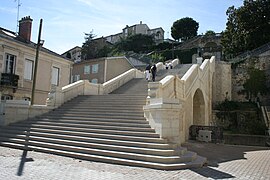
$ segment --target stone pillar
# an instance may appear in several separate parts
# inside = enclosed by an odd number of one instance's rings
[[[57,87],[55,93],[55,107],[57,107],[61,106],[64,102],[64,96],[62,92],[62,88],[61,87]]]
[[[161,86],[162,85],[158,82],[152,82],[148,83],[148,93],[147,100],[146,104],[150,104],[150,99],[154,99],[160,97],[160,93],[159,90]]]
[[[161,138],[165,139],[169,142],[167,143],[179,144],[180,146],[181,142],[180,135],[181,127],[183,119],[180,118],[180,114],[182,106],[179,101],[178,99],[170,99],[156,98],[154,99],[150,99],[150,104],[145,106],[144,107],[145,116],[149,122],[151,127],[155,129],[156,133],[158,133],[159,134]]]
[[[46,101],[46,105],[50,107],[54,107],[56,108],[62,105],[64,101],[63,97],[62,88],[58,87],[56,87],[56,88],[52,90],[52,91],[48,93],[48,96]]]

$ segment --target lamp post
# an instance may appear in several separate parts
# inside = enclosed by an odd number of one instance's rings
[[[44,40],[39,39],[41,38],[42,22],[44,20],[40,19],[39,31],[37,44],[36,49],[36,55],[34,69],[34,73],[32,87],[31,101],[31,105],[35,104],[34,103],[34,99],[36,83],[37,70],[38,64],[39,52],[40,46],[42,46],[44,42]]]

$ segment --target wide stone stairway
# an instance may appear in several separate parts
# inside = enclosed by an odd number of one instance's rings
[[[133,79],[112,93],[107,95],[87,96],[78,96],[55,110],[41,116],[16,123],[0,128],[0,145],[30,151],[37,151],[87,160],[125,165],[146,167],[165,170],[169,170],[196,167],[200,167],[205,163],[206,159],[199,156],[195,153],[189,151],[185,148],[166,143],[166,140],[160,138],[150,126],[144,117],[143,106],[146,102],[147,90],[147,83],[145,79]]]

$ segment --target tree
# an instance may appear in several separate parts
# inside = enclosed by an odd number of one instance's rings
[[[172,27],[171,28],[171,35],[174,39],[179,41],[179,39],[184,40],[190,39],[191,38],[195,36],[197,36],[197,32],[199,27],[199,23],[192,19],[193,18],[187,17],[178,20],[174,22]]]
[[[69,52],[67,52],[66,57],[70,59],[71,59],[71,53]]]
[[[111,44],[107,42],[106,38],[103,37],[94,39],[94,37],[96,37],[97,36],[93,34],[93,31],[89,32],[91,33],[85,33],[85,41],[82,46],[82,56],[83,60],[97,58],[103,57],[107,57],[111,52],[112,51]]]
[[[205,34],[205,36],[214,36],[216,33],[215,32],[211,30],[207,30]]]
[[[236,8],[233,6],[228,8],[226,13],[228,17],[226,25],[226,29],[223,33],[222,40],[222,44],[224,48],[225,55],[231,55],[235,56],[245,51],[254,49],[270,41],[270,35],[269,31],[270,27],[270,5],[269,0],[259,0],[255,1],[245,0],[243,6]]]
[[[248,73],[249,75],[249,77],[243,85],[245,90],[247,90],[249,94],[249,98],[251,101],[252,97],[257,97],[259,93],[263,95],[267,93],[268,92],[267,83],[267,78],[264,71],[257,69],[250,69]]]
[[[85,35],[84,40],[85,38],[85,41],[82,46],[82,59],[86,60],[87,59],[97,58],[96,57],[96,52],[94,51],[95,43],[93,40],[96,36],[97,35],[93,34],[93,30],[91,31],[89,32],[91,33],[84,33]]]
[[[119,52],[120,51],[133,51],[137,53],[142,52],[146,52],[151,50],[154,44],[155,44],[152,36],[140,34],[135,34],[137,35],[133,35],[126,37],[128,38],[123,39],[116,45]]]

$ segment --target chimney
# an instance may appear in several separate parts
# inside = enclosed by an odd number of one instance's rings
[[[19,36],[25,40],[26,42],[30,42],[31,38],[32,20],[33,21],[30,17],[31,16],[25,16],[27,17],[23,17],[19,22]]]

